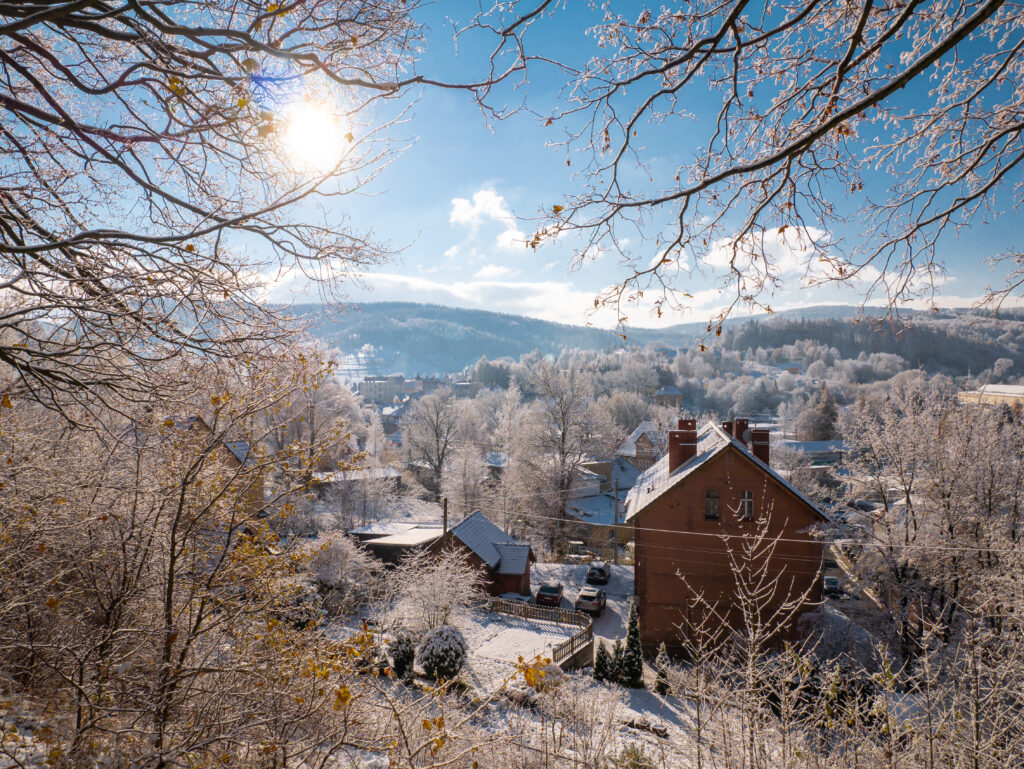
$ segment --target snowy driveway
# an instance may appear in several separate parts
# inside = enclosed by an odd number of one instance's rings
[[[633,566],[613,565],[611,578],[607,586],[598,586],[607,592],[607,605],[601,616],[594,620],[593,628],[596,636],[607,639],[625,638],[627,621],[630,601],[633,596]],[[544,581],[555,581],[563,583],[564,591],[561,608],[571,610],[580,589],[586,584],[587,564],[542,563],[538,562],[531,567],[531,577],[535,591]]]

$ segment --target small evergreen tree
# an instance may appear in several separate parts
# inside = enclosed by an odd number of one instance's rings
[[[417,660],[429,677],[439,681],[453,679],[462,667],[467,655],[467,645],[461,633],[451,626],[441,626],[430,632],[426,637],[417,654]]]
[[[415,637],[407,631],[399,631],[389,645],[393,671],[398,678],[404,678],[412,672],[416,651],[416,644]]]
[[[608,681],[612,680],[611,674],[612,672],[612,659],[603,641],[599,641],[594,666],[594,678],[598,681]]]
[[[655,688],[656,693],[663,696],[669,694],[670,690],[670,684],[668,678],[668,672],[669,660],[665,643],[661,642],[655,662],[655,666],[657,673]]]
[[[628,622],[626,643],[622,655],[620,670],[620,683],[630,688],[643,688],[643,656],[639,633],[637,608],[634,601],[631,605]]]
[[[613,648],[607,680],[614,683],[622,684],[622,671],[624,650],[620,639],[616,639]]]

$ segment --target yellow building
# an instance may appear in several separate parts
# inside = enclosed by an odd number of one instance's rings
[[[958,399],[961,404],[999,405],[1006,404],[1012,406],[1024,406],[1024,385],[983,385],[979,390],[958,392]]]

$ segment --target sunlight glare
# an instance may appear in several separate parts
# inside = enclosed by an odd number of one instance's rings
[[[342,119],[333,105],[303,100],[287,110],[285,118],[285,129],[282,137],[283,145],[289,157],[298,165],[317,172],[326,172],[335,166],[343,155],[346,140]]]

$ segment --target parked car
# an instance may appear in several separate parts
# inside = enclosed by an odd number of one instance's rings
[[[826,597],[835,598],[841,597],[843,594],[839,578],[834,576],[825,576],[823,580],[823,592]]]
[[[606,605],[606,595],[605,591],[595,587],[589,586],[585,586],[580,591],[578,596],[575,601],[574,606],[577,611],[586,612],[598,617],[602,612]]]
[[[536,600],[536,604],[552,606],[556,607],[560,605],[563,594],[563,587],[561,583],[553,582],[544,582],[537,591]]]
[[[590,584],[597,584],[604,585],[609,582],[611,574],[611,565],[604,561],[592,561],[587,573],[586,582]]]

